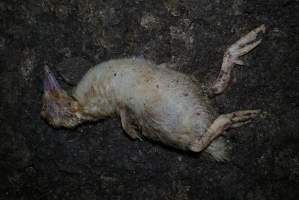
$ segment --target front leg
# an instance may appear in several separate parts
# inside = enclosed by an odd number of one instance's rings
[[[244,65],[243,61],[238,58],[246,54],[252,50],[261,43],[261,39],[256,41],[257,37],[260,32],[265,32],[265,25],[261,25],[244,36],[231,46],[227,50],[224,55],[223,61],[220,72],[217,78],[210,88],[208,90],[208,95],[211,97],[223,93],[223,92],[227,87],[231,78],[231,72],[234,65],[236,64],[240,65]]]
[[[199,152],[206,148],[213,140],[223,133],[226,129],[231,128],[239,127],[240,126],[248,123],[252,121],[251,120],[255,118],[260,111],[258,110],[245,110],[243,111],[238,111],[226,114],[223,114],[218,117],[210,126],[201,138],[194,140],[190,147],[190,150],[195,152]]]
[[[125,107],[123,106],[119,108],[120,117],[121,119],[121,123],[123,128],[130,138],[135,139],[137,139],[142,140],[142,139],[138,131],[138,128],[136,124],[136,118],[132,116],[134,115]]]

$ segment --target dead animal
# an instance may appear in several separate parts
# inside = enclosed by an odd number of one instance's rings
[[[150,61],[139,58],[128,58],[112,60],[97,65],[89,70],[74,89],[72,94],[68,95],[60,86],[49,68],[45,65],[43,104],[41,115],[49,124],[55,127],[73,127],[86,121],[95,121],[104,118],[118,116],[125,131],[132,139],[141,139],[145,138],[184,150],[196,152],[206,151],[217,160],[227,159],[225,142],[222,136],[226,129],[238,127],[249,122],[257,116],[260,110],[244,110],[218,115],[210,104],[210,98],[223,92],[227,87],[230,80],[232,68],[235,64],[242,65],[240,57],[246,54],[260,44],[261,40],[257,39],[258,34],[265,31],[265,26],[261,25],[247,34],[227,49],[224,55],[222,66],[218,77],[206,93],[200,87],[202,83],[193,80],[186,75],[168,68],[165,64],[157,65]]]

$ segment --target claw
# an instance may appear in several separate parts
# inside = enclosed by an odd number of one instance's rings
[[[244,123],[257,117],[257,115],[262,111],[260,110],[245,110],[243,111],[238,111],[233,113],[231,120],[234,123],[232,124]]]
[[[238,47],[242,47],[254,41],[260,32],[265,33],[265,31],[266,29],[264,24],[262,24],[262,25],[256,28],[248,33],[243,37],[236,42],[235,45]]]
[[[240,65],[245,65],[245,63],[241,60],[237,58],[236,58],[231,61],[234,63]]]
[[[251,120],[247,120],[247,121],[235,123],[230,126],[230,128],[237,128],[250,123],[253,121]]]
[[[261,43],[262,39],[255,41],[257,36],[259,32],[265,32],[265,25],[262,25],[258,27],[250,32],[246,35],[240,39],[228,49],[228,54],[232,56],[230,58],[232,63],[240,65],[245,65],[243,61],[238,58],[246,54],[252,50],[256,47]]]
[[[261,39],[257,41],[247,45],[242,48],[236,51],[238,51],[238,56],[242,56],[246,54],[252,50],[260,44],[262,40]]]

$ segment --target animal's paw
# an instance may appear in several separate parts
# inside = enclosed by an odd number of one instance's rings
[[[241,38],[228,49],[226,53],[229,59],[229,62],[240,65],[244,65],[244,63],[241,59],[240,61],[240,57],[246,54],[252,50],[256,47],[261,43],[262,39],[259,39],[257,40],[259,33],[265,33],[265,31],[266,29],[264,24],[260,26],[251,31]]]
[[[250,123],[253,119],[257,117],[257,115],[262,111],[260,110],[240,110],[242,111],[238,111],[231,113],[225,115],[227,115],[226,117],[230,119],[231,122],[230,127],[234,128],[239,127],[245,124]]]

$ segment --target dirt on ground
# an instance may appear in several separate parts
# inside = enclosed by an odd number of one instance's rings
[[[52,199],[82,199],[90,200],[99,199],[158,200],[237,199],[299,199],[299,13],[299,0],[272,0],[266,1],[228,0],[224,1],[194,0],[46,0],[0,0],[0,7],[0,152],[0,199]],[[190,75],[208,84],[217,77],[225,49],[240,37],[260,24],[265,24],[267,30],[259,47],[243,59],[248,65],[235,67],[233,83],[224,94],[217,97],[214,102],[220,114],[242,109],[263,109],[263,114],[251,124],[230,130],[225,136],[231,144],[231,160],[224,162],[217,162],[204,155],[197,155],[172,149],[147,141],[132,141],[122,130],[119,119],[109,119],[90,124],[86,124],[72,130],[54,129],[42,120],[40,116],[42,89],[43,67],[46,63],[54,71],[64,88],[70,89],[75,86],[85,72],[94,65],[110,59],[134,56],[145,57],[159,64],[167,62],[176,70]]]

